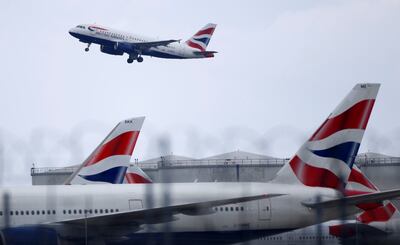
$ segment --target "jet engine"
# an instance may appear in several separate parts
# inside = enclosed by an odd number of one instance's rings
[[[102,45],[101,44],[100,51],[107,54],[116,55],[123,55],[124,51],[123,51],[112,46],[108,46]]]

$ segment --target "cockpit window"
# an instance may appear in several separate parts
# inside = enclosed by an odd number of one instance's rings
[[[81,25],[79,25],[75,27],[79,28],[84,29],[85,29],[85,27]]]

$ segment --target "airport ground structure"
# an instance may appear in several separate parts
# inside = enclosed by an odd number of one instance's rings
[[[163,156],[143,161],[139,161],[131,164],[136,164],[140,167],[152,178],[154,182],[226,182],[269,182],[288,159],[286,158],[276,158],[264,155],[240,151],[235,151],[227,153],[199,159],[195,159],[188,157],[173,155]],[[397,188],[400,186],[400,157],[393,157],[376,153],[364,153],[358,155],[355,162],[368,177],[382,190]],[[31,169],[32,185],[53,185],[62,184],[72,173],[77,167],[77,165],[68,167],[60,168],[37,167]],[[37,163],[34,165],[41,165]]]

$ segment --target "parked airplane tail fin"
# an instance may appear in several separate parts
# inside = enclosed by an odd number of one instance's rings
[[[302,145],[295,155],[284,166],[277,174],[276,178],[272,181],[279,183],[298,184],[314,187],[324,187],[342,190],[347,181],[356,156],[374,104],[380,85],[378,84],[357,84],[344,99],[333,111],[312,136]]]
[[[135,165],[130,165],[125,175],[124,183],[132,184],[147,183],[152,183],[152,181],[151,179],[139,166]]]
[[[110,133],[104,140],[71,176],[67,180],[64,184],[91,184],[110,183],[117,184],[123,182],[126,171],[129,166],[130,159],[140,132],[142,125],[144,121],[144,117],[138,117],[121,121]]]
[[[217,25],[215,24],[209,23],[201,29],[193,36],[188,40],[186,42],[187,45],[192,48],[197,49],[200,51],[206,51],[206,49],[209,43]]]

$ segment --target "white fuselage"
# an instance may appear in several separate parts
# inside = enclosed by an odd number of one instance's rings
[[[301,186],[261,183],[182,183],[178,184],[94,185],[60,186],[41,186],[23,187],[2,189],[0,193],[3,197],[8,194],[9,225],[13,227],[27,225],[44,224],[65,221],[85,217],[85,210],[87,210],[87,217],[104,215],[119,212],[209,201],[264,194],[285,193],[283,196],[223,206],[215,207],[206,214],[175,214],[172,222],[168,222],[168,229],[172,232],[238,231],[249,230],[264,230],[280,232],[307,226],[317,222],[314,211],[303,206],[301,202],[312,200],[318,195],[328,198],[337,198],[338,193],[332,189],[322,188],[310,188]],[[158,223],[150,225],[142,225],[137,232],[147,233],[162,232],[165,227],[165,223]],[[323,212],[318,222],[336,218],[342,214],[342,210],[334,209]],[[1,228],[5,226],[5,209],[3,201],[0,207],[3,217],[0,221]],[[59,232],[63,230],[61,225]]]

